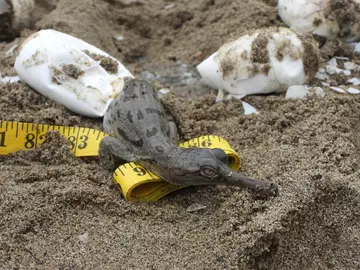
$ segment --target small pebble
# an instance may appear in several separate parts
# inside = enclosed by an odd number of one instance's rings
[[[89,238],[89,233],[87,232],[84,233],[79,235],[78,238],[81,242],[86,243],[88,242]]]
[[[337,63],[336,58],[332,58],[332,59],[328,61],[328,65],[333,67],[337,67]]]
[[[122,41],[125,39],[124,36],[120,35],[115,36],[113,37],[115,40]]]
[[[328,65],[327,64],[326,69],[327,73],[331,75],[335,74],[336,72],[336,67]]]
[[[344,68],[347,70],[352,71],[350,70],[355,70],[359,68],[359,66],[352,62],[345,62],[344,64]]]
[[[319,79],[320,80],[326,80],[326,75],[322,73],[318,72],[317,72],[315,76],[315,78]]]
[[[164,95],[168,94],[170,91],[169,89],[163,88],[164,89],[160,89],[159,92]]]
[[[341,73],[341,72],[345,74],[346,76],[350,76],[351,75],[351,71],[349,70],[347,70],[337,69],[337,73]]]
[[[325,97],[325,93],[323,89],[320,87],[315,87],[311,89],[311,93],[312,91],[314,95],[315,94],[317,97],[321,98],[324,98]]]
[[[176,6],[173,2],[172,4],[170,4],[164,7],[166,8],[163,9],[171,9],[175,7]]]

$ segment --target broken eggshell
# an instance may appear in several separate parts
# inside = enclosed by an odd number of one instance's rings
[[[278,0],[278,13],[283,22],[293,30],[300,33],[313,33],[320,36],[331,37],[338,37],[347,42],[352,42],[360,39],[360,33],[359,29],[360,25],[360,0],[345,0],[341,1],[321,0]]]
[[[0,0],[0,40],[6,40],[14,38],[17,35],[25,28],[31,26],[31,13],[34,8],[34,0]]]
[[[102,117],[112,100],[119,94],[123,87],[125,77],[134,77],[119,61],[97,48],[75,37],[53,30],[42,30],[27,38],[24,42],[18,49],[18,55],[15,61],[15,68],[20,78],[38,92],[74,112],[89,117]]]
[[[242,36],[236,40],[225,44],[217,51],[198,65],[197,69],[202,77],[205,84],[211,87],[224,90],[233,95],[241,95],[262,94],[274,92],[285,92],[290,85],[299,85],[308,83],[315,75],[319,67],[318,47],[314,39],[297,34],[287,28],[280,27],[274,28],[259,29]]]

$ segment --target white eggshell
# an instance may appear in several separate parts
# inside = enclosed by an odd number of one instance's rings
[[[75,37],[50,29],[40,31],[27,38],[18,50],[19,52],[15,62],[15,68],[20,78],[41,94],[64,106],[75,113],[90,117],[102,117],[111,101],[119,94],[123,87],[125,77],[133,77],[133,75],[117,60],[101,50]],[[100,65],[100,61],[96,61],[85,52],[108,58],[113,63],[117,63],[117,70],[107,71]],[[66,71],[68,67],[75,67],[80,73],[75,76]]]
[[[312,33],[327,37],[336,36],[341,36],[341,30],[333,9],[332,9],[330,0],[278,0],[278,13],[283,22],[293,30],[300,33]],[[350,31],[352,32],[341,38],[348,43],[359,39],[360,35],[359,29],[360,23],[359,19],[360,17],[360,13],[356,10],[354,5],[354,22]],[[359,4],[360,0],[353,0],[348,0],[350,5],[350,1],[351,1],[355,4]]]
[[[332,21],[327,21],[324,17],[324,12],[330,0],[278,0],[278,11],[279,15],[285,24],[286,24],[294,30],[302,33],[309,32],[313,32],[320,35],[325,36],[332,36],[337,34],[339,30],[337,23]],[[321,22],[325,22],[317,24],[316,21]]]
[[[360,79],[354,77],[354,78],[349,79],[347,82],[351,83],[356,86],[359,85],[360,85]]]
[[[331,86],[330,89],[336,92],[342,93],[346,93],[347,92],[343,89],[339,87],[335,87]]]
[[[244,114],[247,115],[254,114],[258,114],[258,112],[256,108],[247,103],[243,101],[242,100],[242,104],[244,109]]]
[[[358,89],[351,87],[347,89],[347,92],[351,94],[360,94],[360,91]]]
[[[21,81],[21,79],[17,76],[8,76],[2,77],[0,73],[0,84],[4,84],[15,83]]]
[[[286,94],[285,98],[288,99],[304,99],[310,96],[311,95],[310,90],[311,88],[307,86],[303,85],[292,85],[294,86],[290,86],[287,91]]]
[[[197,69],[206,84],[214,88],[223,89],[231,94],[238,95],[247,95],[286,91],[290,85],[298,85],[308,83],[309,79],[316,75],[316,71],[311,74],[306,74],[303,60],[305,56],[305,49],[302,41],[296,33],[286,28],[279,28],[259,29],[252,33],[245,35],[234,41],[225,44],[217,51],[198,65]],[[266,43],[263,48],[258,48],[260,55],[261,53],[266,61],[261,60],[256,60],[258,52],[253,50],[257,43],[261,38]],[[317,56],[316,46],[307,46],[307,50],[312,50],[311,55]],[[318,64],[318,58],[314,61]]]

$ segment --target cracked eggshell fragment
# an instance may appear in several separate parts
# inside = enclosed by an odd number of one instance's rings
[[[231,94],[238,95],[243,95],[260,94],[274,92],[285,92],[289,86],[296,85],[307,84],[314,77],[318,70],[319,66],[319,53],[317,44],[313,38],[303,35],[299,35],[287,28],[279,27],[254,30],[234,41],[225,44],[217,51],[198,65],[197,68],[204,82],[211,87],[218,89],[222,89]]]
[[[285,98],[288,99],[304,99],[310,96],[311,95],[310,91],[311,89],[312,88],[305,85],[292,85],[294,86],[290,86],[287,91],[286,94]]]
[[[35,5],[33,0],[0,0],[0,40],[5,40],[14,38],[18,34],[25,28],[30,26],[32,21],[31,20],[31,14],[33,10]]]
[[[283,22],[293,30],[300,33],[313,33],[322,36],[328,37],[335,36],[340,38],[346,42],[352,42],[360,39],[360,6],[359,8],[360,0],[345,0],[341,1],[323,0],[278,0],[278,13]]]
[[[125,77],[134,77],[119,61],[97,48],[81,40],[69,35],[53,30],[42,30],[27,38],[18,50],[18,54],[15,61],[15,68],[20,78],[33,88],[34,90],[74,112],[89,117],[102,117],[110,103],[122,90]]]

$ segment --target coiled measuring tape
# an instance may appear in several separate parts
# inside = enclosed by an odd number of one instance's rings
[[[98,156],[99,144],[104,137],[109,135],[101,131],[84,127],[70,127],[54,125],[27,123],[25,122],[0,121],[0,155],[4,155],[21,150],[30,150],[44,143],[46,133],[53,130],[57,131],[70,142],[70,150],[76,157],[93,156]],[[140,165],[136,163],[131,162],[122,165],[117,168],[113,175],[113,180],[118,186],[126,200],[136,202],[153,202],[172,192],[187,187],[185,186],[173,185],[161,179],[155,174]],[[179,145],[179,147],[219,148],[223,149],[229,158],[229,167],[236,171],[240,168],[240,156],[234,151],[226,140],[218,136],[209,135],[199,137],[185,142]]]

